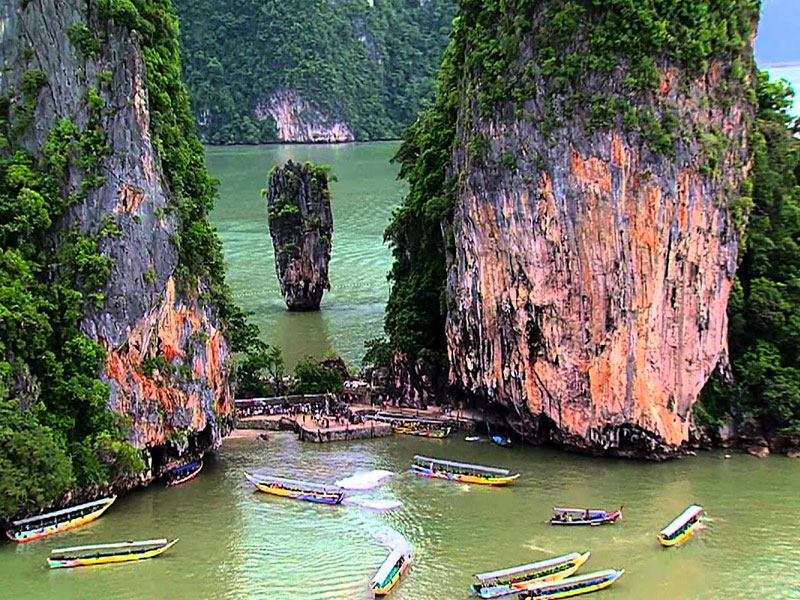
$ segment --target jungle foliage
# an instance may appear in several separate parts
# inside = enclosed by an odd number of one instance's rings
[[[67,213],[104,183],[103,164],[109,149],[101,116],[106,109],[102,92],[111,82],[111,72],[101,71],[95,81],[87,81],[84,122],[80,125],[70,116],[58,121],[34,155],[23,147],[41,93],[48,83],[45,72],[27,67],[14,89],[3,89],[0,102],[0,519],[49,505],[71,489],[106,485],[116,478],[145,469],[141,453],[127,442],[130,426],[126,419],[108,410],[109,389],[99,377],[105,358],[104,348],[81,331],[82,318],[91,307],[103,305],[103,290],[111,272],[111,259],[99,251],[99,236],[120,234],[113,224],[102,226],[98,236],[81,235],[78,230],[65,227]],[[181,225],[175,242],[179,250],[179,269],[174,275],[185,287],[202,292],[216,306],[235,350],[251,348],[256,331],[231,301],[225,282],[220,243],[206,216],[213,205],[215,186],[205,169],[203,149],[194,132],[194,123],[180,75],[176,18],[168,0],[99,0],[87,8],[86,22],[70,25],[67,35],[74,49],[88,60],[93,60],[107,40],[108,20],[135,30],[145,60],[152,140],[159,152]],[[80,177],[79,191],[65,192],[67,175]],[[25,51],[24,60],[30,63],[34,53]]]
[[[175,0],[180,19],[184,75],[202,141],[217,144],[274,142],[277,138],[276,122],[262,110],[268,99],[274,92],[293,90],[331,120],[346,122],[358,140],[398,138],[403,127],[411,123],[426,99],[432,97],[435,78],[455,13],[453,0],[374,0],[370,2],[363,0]]]
[[[706,423],[719,423],[732,416],[739,421],[749,421],[770,435],[780,431],[800,433],[800,137],[800,122],[789,115],[793,92],[784,80],[771,81],[763,71],[758,78],[758,110],[753,140],[753,203],[746,238],[740,249],[740,264],[736,283],[728,306],[730,359],[732,370],[732,380],[713,379],[706,388],[696,412]]]

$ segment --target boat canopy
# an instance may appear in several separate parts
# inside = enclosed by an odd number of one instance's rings
[[[152,539],[154,540],[132,541],[104,544],[80,546],[55,549],[51,550],[51,554],[61,554],[71,552],[78,552],[90,550],[105,550],[125,548],[145,547],[152,546],[162,546],[168,543],[168,539]]]
[[[561,508],[555,507],[553,512],[564,514],[573,514],[586,515],[587,509],[569,508]],[[597,516],[610,514],[607,510],[596,509],[588,509],[589,515]]]
[[[168,470],[172,473],[178,473],[198,467],[201,464],[197,461],[196,461]]]
[[[495,571],[478,574],[474,575],[476,579],[483,583],[489,581],[513,576],[531,571],[536,571],[550,567],[559,564],[576,560],[580,558],[582,554],[576,553],[566,555],[550,559]]]
[[[344,492],[344,489],[338,486],[321,484],[279,477],[269,476],[255,476],[257,477],[248,476],[248,478],[255,483],[264,484],[269,484],[274,483],[280,486],[286,486],[310,491],[335,494]]]
[[[370,582],[375,586],[383,586],[386,580],[399,560],[406,555],[408,549],[400,548],[396,548],[389,554]]]
[[[11,522],[13,526],[18,526],[38,521],[45,520],[69,514],[91,508],[99,507],[108,503],[116,497],[107,497],[98,500],[48,513],[43,514]]]
[[[665,537],[669,537],[673,535],[685,525],[692,520],[696,518],[703,512],[703,508],[698,505],[690,505],[684,512],[671,522],[668,526],[661,530],[660,535]]]
[[[506,476],[510,474],[510,470],[471,464],[457,462],[444,460],[416,455],[413,459],[419,463],[429,463],[466,470],[478,471]]]

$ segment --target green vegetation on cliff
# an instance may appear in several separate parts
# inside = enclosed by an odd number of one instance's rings
[[[111,272],[111,259],[98,250],[102,237],[120,235],[119,226],[102,219],[97,236],[82,235],[69,224],[68,212],[104,183],[103,163],[110,150],[100,116],[106,108],[99,90],[108,89],[112,73],[103,70],[87,85],[85,99],[87,121],[79,125],[71,116],[58,121],[42,146],[30,154],[32,120],[43,89],[48,83],[46,74],[32,66],[34,53],[28,47],[21,53],[30,64],[13,89],[4,89],[0,101],[0,499],[0,519],[46,506],[73,488],[101,487],[119,477],[144,470],[141,454],[127,442],[129,426],[123,417],[108,410],[109,389],[99,376],[105,360],[104,347],[81,331],[83,318],[92,307],[103,305],[102,291]],[[220,243],[207,219],[216,189],[205,169],[202,146],[196,137],[188,100],[180,75],[176,18],[168,0],[99,0],[86,8],[85,23],[75,23],[67,30],[70,42],[85,59],[93,58],[108,40],[109,21],[136,30],[146,65],[151,131],[180,221],[180,230],[175,240],[179,251],[177,279],[191,290],[205,289],[227,327],[235,350],[247,348],[255,336],[241,312],[231,303],[225,282]],[[68,170],[80,174],[80,192],[65,193]]]
[[[453,0],[373,0],[287,0],[175,0],[181,23],[184,77],[192,97],[193,108],[202,140],[214,144],[267,142],[277,140],[276,122],[265,111],[270,97],[277,92],[294,91],[333,122],[344,122],[359,140],[398,137],[403,127],[411,123],[425,100],[433,96],[433,84],[455,10]]]
[[[726,383],[716,379],[706,387],[699,415],[707,421],[719,422],[730,416],[751,422],[769,435],[784,430],[800,434],[800,138],[800,122],[792,120],[788,112],[792,104],[792,90],[784,80],[770,81],[763,71],[758,80],[759,107],[753,139],[753,204],[738,273],[738,280],[729,304],[729,340],[732,380]]]

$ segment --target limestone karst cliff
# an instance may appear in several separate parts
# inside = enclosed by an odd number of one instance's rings
[[[206,218],[215,190],[206,172],[178,65],[177,22],[168,0],[98,1],[15,0],[0,7],[0,41],[3,147],[3,196],[20,204],[16,217],[40,218],[38,229],[27,231],[13,224],[3,209],[4,250],[24,258],[30,266],[26,274],[6,268],[44,321],[28,321],[25,344],[15,346],[3,339],[4,383],[0,397],[30,411],[56,434],[53,452],[64,452],[70,459],[58,484],[31,500],[40,503],[55,500],[59,488],[103,484],[142,469],[141,481],[158,474],[165,464],[185,453],[196,455],[219,444],[229,425],[233,404],[229,380],[230,342],[225,320],[233,310],[226,296],[219,242]]]
[[[514,8],[495,2],[464,2],[444,63],[436,106],[418,121],[398,155],[412,190],[386,234],[394,246],[393,289],[387,312],[387,331],[397,347],[413,356],[447,354],[452,392],[480,403],[504,406],[511,424],[528,439],[596,452],[657,457],[671,453],[687,440],[692,407],[711,372],[726,359],[726,306],[736,268],[738,238],[748,207],[749,129],[753,117],[752,46],[759,2],[732,0],[701,9],[692,2],[625,3],[543,0],[514,3]],[[443,340],[427,332],[443,331]]]
[[[328,267],[331,255],[331,237],[333,233],[333,218],[328,184],[329,176],[326,168],[307,163],[301,165],[290,160],[285,166],[274,168],[270,174],[266,194],[269,229],[273,244],[277,274],[281,290],[289,310],[304,311],[319,309],[324,291],[330,289]]]

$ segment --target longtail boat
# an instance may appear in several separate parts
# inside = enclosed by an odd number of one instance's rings
[[[411,426],[399,426],[393,428],[394,433],[423,437],[440,439],[448,437],[451,433],[452,429],[450,427],[436,428],[430,429]]]
[[[619,510],[613,511],[608,511],[597,509],[559,508],[554,508],[554,515],[550,520],[551,525],[568,526],[595,526],[615,523],[622,515],[623,506]]]
[[[48,562],[49,568],[66,568],[135,561],[152,558],[163,553],[176,544],[178,540],[155,539],[142,541],[133,541],[105,544],[72,547],[52,550]]]
[[[511,438],[503,436],[497,435],[493,435],[490,440],[495,444],[502,447],[507,448],[512,447],[512,442]]]
[[[170,487],[175,486],[188,482],[197,476],[203,467],[203,461],[201,460],[168,470],[166,486]]]
[[[12,522],[13,528],[7,531],[6,535],[12,540],[19,543],[29,542],[40,538],[84,525],[100,517],[111,505],[115,501],[116,495],[83,504],[36,516]]]
[[[540,600],[556,600],[591,593],[607,588],[624,574],[624,570],[608,569],[587,574],[570,577],[550,582],[535,585],[523,591],[518,596],[519,600],[535,599]]]
[[[575,573],[590,557],[590,552],[582,553],[573,553],[550,559],[533,563],[475,575],[476,582],[471,587],[473,593],[484,598],[496,598],[518,593],[523,590],[537,584],[553,581],[567,577]]]
[[[417,455],[412,466],[412,471],[416,475],[468,483],[496,486],[508,485],[519,477],[519,474],[511,474],[509,470],[431,458]]]
[[[256,478],[245,471],[245,477],[261,492],[278,496],[326,504],[340,504],[345,495],[345,490],[337,486],[324,485],[308,482],[277,477],[266,476]]]
[[[403,573],[407,570],[413,559],[410,548],[397,548],[390,553],[376,573],[370,581],[369,585],[375,596],[382,596],[387,594],[395,585]]]
[[[696,527],[699,523],[699,519],[704,511],[702,507],[698,505],[691,505],[680,515],[676,518],[658,534],[658,539],[662,546],[669,547],[678,545],[684,542],[692,536]]]

